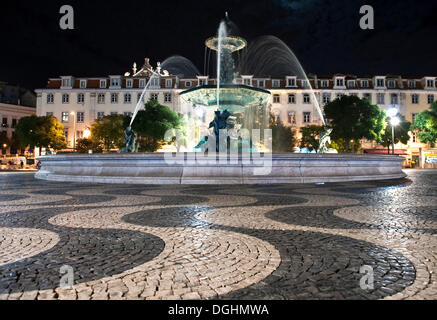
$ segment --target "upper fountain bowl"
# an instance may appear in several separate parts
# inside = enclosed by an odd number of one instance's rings
[[[185,102],[206,107],[215,107],[219,104],[219,110],[227,110],[232,113],[242,113],[247,108],[257,106],[261,107],[268,103],[270,96],[270,92],[262,89],[240,84],[226,84],[219,87],[220,94],[219,103],[217,103],[217,87],[214,85],[206,85],[197,87],[181,92],[180,95]]]
[[[244,38],[237,36],[236,36],[230,35],[232,36],[227,36],[222,39],[222,47],[227,50],[231,52],[239,51],[247,46],[247,42]],[[213,50],[218,51],[219,38],[216,36],[212,37],[211,37],[206,40],[205,45],[209,48]]]

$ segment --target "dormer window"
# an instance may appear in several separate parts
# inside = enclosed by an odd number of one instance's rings
[[[322,88],[326,88],[330,85],[329,84],[328,80],[322,80],[321,82],[321,86]]]
[[[173,83],[172,79],[166,79],[165,84],[166,84],[166,88],[172,88],[172,83]]]
[[[126,82],[126,88],[132,88],[133,86],[133,80],[131,79],[127,79]]]
[[[150,80],[150,85],[151,87],[155,87],[155,88],[159,87],[160,79],[157,77],[152,77]]]
[[[348,83],[348,87],[351,88],[355,88],[355,81],[353,80],[349,80]]]
[[[309,81],[307,80],[301,80],[302,89],[303,88],[308,88],[309,86]]]
[[[144,88],[146,86],[146,82],[145,79],[140,79],[139,82],[139,88]]]
[[[343,87],[345,86],[344,82],[344,78],[336,78],[336,86],[339,87]]]
[[[190,81],[185,81],[185,87],[187,87],[187,88],[192,86],[192,82]]]
[[[242,76],[242,80],[243,84],[248,86],[252,86],[252,76]]]
[[[281,87],[280,86],[280,80],[272,80],[272,87],[277,88]]]
[[[206,76],[201,76],[203,77],[198,77],[198,84],[199,86],[203,86],[208,84],[208,77]]]
[[[110,86],[113,87],[117,88],[118,86],[118,89],[121,85],[121,78],[119,77],[112,77],[110,81]]]
[[[432,79],[427,79],[426,82],[426,87],[430,88],[434,88],[435,84],[434,80]]]
[[[388,88],[395,88],[395,81],[393,80],[388,80],[387,84],[388,86]]]
[[[265,80],[258,80],[258,87],[263,88],[265,87]]]
[[[100,80],[100,88],[106,88],[107,87],[107,83],[106,80]]]
[[[70,77],[66,77],[62,78],[62,88],[72,88],[72,78]]]
[[[296,77],[287,77],[287,87],[296,87]]]
[[[85,89],[87,86],[87,81],[85,80],[80,80],[80,87],[81,89]]]
[[[408,87],[410,88],[414,88],[415,86],[415,81],[414,80],[410,80],[408,83]]]
[[[376,86],[379,87],[383,87],[385,86],[385,82],[383,78],[377,78],[376,81]]]
[[[361,82],[361,86],[364,88],[368,88],[369,84],[368,80],[362,80]]]

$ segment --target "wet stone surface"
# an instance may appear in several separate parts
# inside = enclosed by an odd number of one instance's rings
[[[437,238],[437,171],[408,171],[409,179],[375,182],[264,186],[260,185],[234,186],[148,186],[59,183],[35,180],[32,174],[0,174],[0,300],[111,299],[437,299]],[[74,272],[72,288],[60,288],[61,266],[70,266]],[[359,269],[364,266],[371,268],[373,275],[373,288],[362,288],[359,283],[364,275]]]

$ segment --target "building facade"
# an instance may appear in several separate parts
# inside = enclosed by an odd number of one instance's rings
[[[155,99],[179,113],[191,112],[183,109],[179,94],[188,89],[206,84],[215,85],[217,80],[207,76],[198,76],[190,78],[181,78],[153,68],[147,58],[144,66],[138,72],[134,66],[132,74],[118,75],[90,78],[78,78],[70,76],[49,79],[46,88],[37,90],[37,116],[54,115],[64,124],[67,140],[70,148],[77,138],[82,138],[95,119],[112,114],[132,115],[142,92],[154,71],[162,75],[152,80],[144,100]],[[327,103],[344,95],[355,95],[361,98],[366,98],[386,110],[395,104],[408,121],[413,121],[415,115],[428,108],[437,96],[436,76],[412,77],[393,75],[356,76],[350,75],[336,74],[327,76],[309,75],[307,79],[300,79],[293,75],[282,77],[247,75],[238,75],[235,82],[264,89],[271,92],[271,112],[285,124],[298,128],[304,126],[323,123],[317,105],[322,109]],[[396,148],[406,149],[410,160],[422,149],[429,148],[417,140],[416,133],[411,132],[411,139],[408,145],[397,145]],[[373,148],[377,145],[367,143],[366,147]]]
[[[19,105],[14,105],[10,104],[0,103],[0,107],[1,133],[1,152],[2,156],[7,156],[11,155],[14,156],[23,153],[23,151],[17,143],[15,139],[15,128],[20,118],[35,115],[36,111],[35,107],[31,107]]]

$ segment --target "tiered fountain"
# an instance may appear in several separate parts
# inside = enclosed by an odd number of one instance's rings
[[[346,181],[358,181],[401,178],[405,176],[401,167],[402,157],[386,155],[329,154],[323,153],[313,154],[271,153],[269,148],[260,148],[252,143],[252,139],[247,137],[249,148],[236,155],[219,149],[219,130],[224,129],[235,132],[240,130],[267,129],[268,123],[270,92],[242,84],[236,84],[234,78],[235,74],[234,53],[246,47],[246,40],[228,30],[229,20],[227,16],[220,26],[218,35],[207,40],[205,44],[208,48],[217,52],[217,79],[215,85],[205,84],[180,93],[181,102],[193,110],[200,108],[207,110],[213,130],[202,139],[193,143],[197,152],[151,153],[135,153],[91,155],[57,155],[39,157],[43,168],[36,174],[36,178],[57,181],[140,184],[245,184],[268,183],[316,183]],[[290,59],[281,59],[281,64],[289,60],[293,71],[297,65],[297,77],[307,77],[291,50],[287,47]],[[265,53],[255,50],[246,56],[246,65],[253,63],[248,57],[261,56]],[[323,114],[315,99],[313,100],[320,118],[324,124]],[[186,60],[171,58],[170,62],[181,61],[186,68]],[[141,98],[148,92],[149,83],[143,91]],[[139,101],[134,114],[142,107]],[[159,72],[154,74],[151,78],[161,76]],[[274,59],[274,55],[270,54],[268,59]],[[243,136],[237,134],[237,140]],[[210,144],[211,139],[216,143]],[[133,150],[127,146],[126,150]]]

